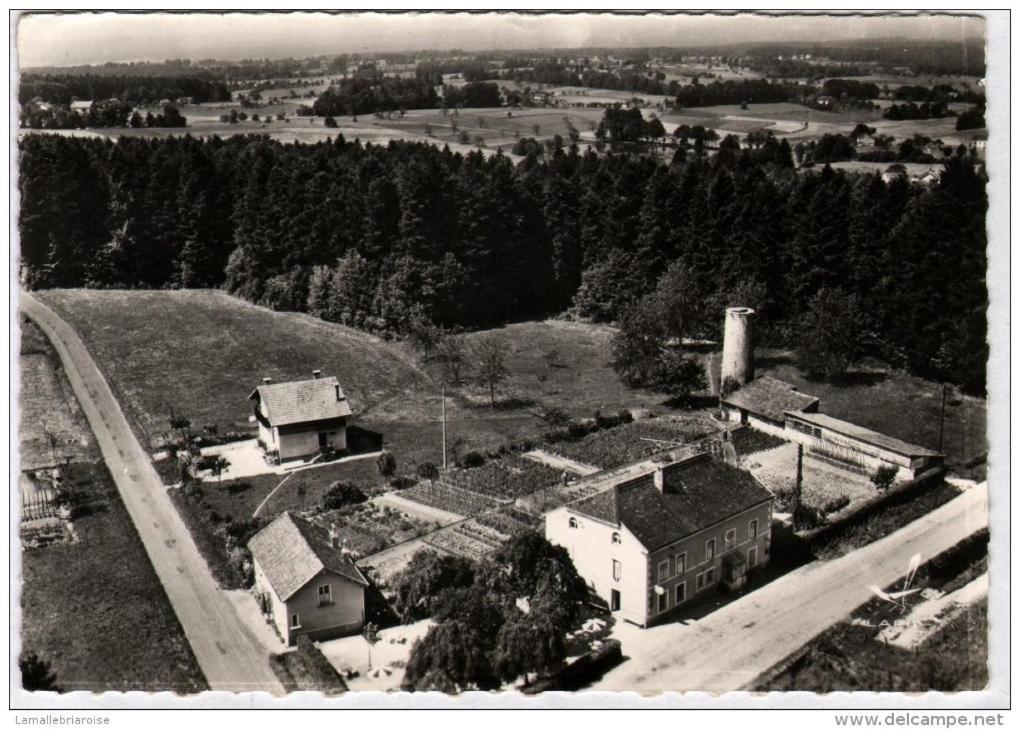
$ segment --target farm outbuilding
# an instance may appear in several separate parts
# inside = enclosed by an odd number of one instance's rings
[[[269,377],[249,395],[259,430],[259,445],[279,461],[303,458],[329,448],[339,452],[347,449],[346,424],[353,411],[336,377],[322,378],[320,370],[314,370],[312,379],[273,384]]]

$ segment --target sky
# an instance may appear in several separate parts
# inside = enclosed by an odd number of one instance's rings
[[[444,13],[356,14],[294,13],[172,14],[85,13],[81,14],[26,14],[19,19],[17,49],[20,66],[97,64],[112,61],[157,61],[173,58],[236,60],[244,58],[296,58],[340,53],[461,49],[465,50],[526,49],[582,47],[692,46],[767,40],[816,41],[882,37],[955,40],[982,36],[985,22],[981,18],[956,16],[873,17],[797,16],[769,17],[759,14],[732,16],[679,14],[628,15],[590,14],[527,15],[519,13]]]

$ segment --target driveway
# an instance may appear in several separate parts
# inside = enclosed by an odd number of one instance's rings
[[[267,691],[281,695],[284,690],[269,667],[268,657],[256,638],[240,619],[232,604],[218,587],[145,451],[138,442],[109,387],[83,343],[73,329],[50,309],[26,292],[21,292],[20,310],[37,323],[52,342],[61,359],[67,375],[96,437],[102,453],[126,507],[211,689],[229,691]]]
[[[911,556],[918,553],[926,561],[988,525],[988,486],[981,483],[941,507],[888,536],[836,560],[808,564],[697,620],[663,625],[645,630],[619,622],[615,631],[627,660],[590,688],[594,690],[629,691],[652,694],[664,691],[705,691],[718,693],[746,689],[760,674],[779,663],[872,597],[869,585],[887,586],[905,574]]]

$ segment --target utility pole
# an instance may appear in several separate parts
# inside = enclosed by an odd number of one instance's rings
[[[802,470],[803,448],[803,444],[797,444],[797,451],[796,479],[795,486],[795,499],[793,513],[793,525],[795,532],[799,524],[801,508],[803,471]]]
[[[946,383],[942,383],[942,400],[938,449],[939,453],[943,453],[944,428],[946,415],[947,393],[947,387]]]
[[[447,468],[447,456],[446,433],[446,414],[445,391],[445,385],[441,389],[442,407],[442,466],[444,470]]]

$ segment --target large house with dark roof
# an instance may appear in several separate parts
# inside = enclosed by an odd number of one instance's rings
[[[563,546],[569,553],[579,573],[619,617],[643,627],[671,618],[691,603],[721,587],[736,591],[744,586],[747,573],[768,563],[773,495],[749,473],[712,458],[707,454],[699,454],[678,462],[662,464],[651,473],[619,481],[593,495],[574,501],[546,514],[545,530],[548,541]]]
[[[258,426],[258,440],[261,447],[279,461],[302,458],[315,454],[328,447],[340,452],[347,449],[346,424],[353,411],[336,377],[322,378],[320,370],[314,370],[312,379],[273,384],[270,378],[264,378],[263,384],[255,388],[249,396]]]
[[[255,590],[284,642],[295,646],[298,635],[307,635],[314,640],[326,639],[357,633],[365,623],[365,605],[364,590],[369,584],[358,568],[343,550],[335,533],[289,512],[285,512],[248,541],[253,560]]]

